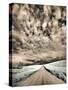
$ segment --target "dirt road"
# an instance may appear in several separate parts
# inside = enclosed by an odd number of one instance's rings
[[[23,81],[23,80],[19,82],[16,83],[16,86],[23,86],[36,85],[40,85],[53,84],[63,84],[65,82],[63,81],[60,79],[59,79],[55,76],[50,73],[46,70],[45,69],[43,65],[39,70],[27,78]]]

